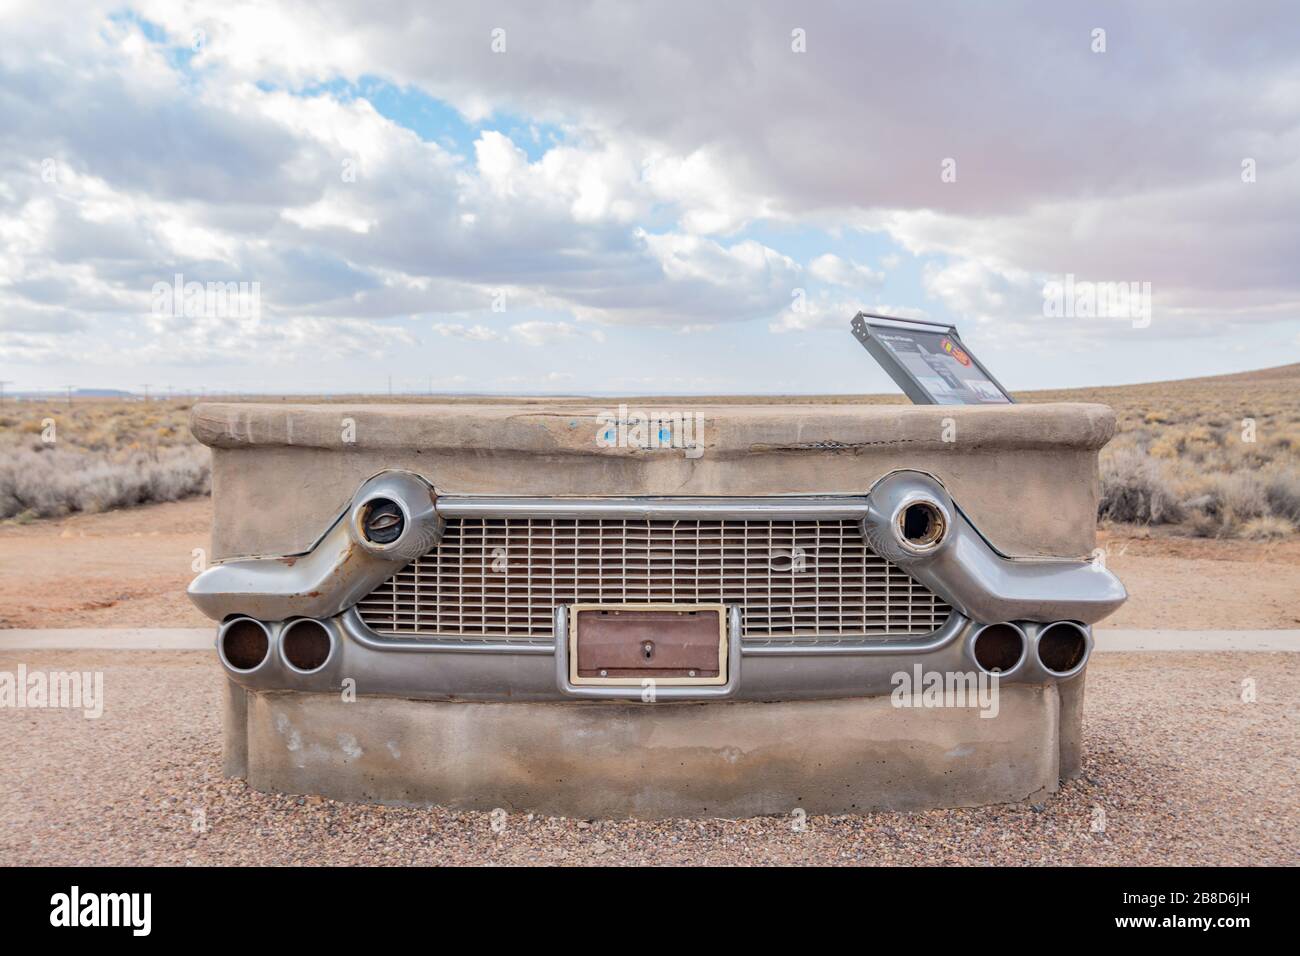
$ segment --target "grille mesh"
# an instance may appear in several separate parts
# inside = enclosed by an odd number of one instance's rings
[[[952,610],[940,598],[870,550],[852,519],[583,519],[507,517],[449,519],[439,545],[402,569],[358,603],[363,621],[381,635],[550,643],[553,638],[553,609],[561,604],[675,602],[736,604],[742,608],[743,636],[748,641],[771,642],[928,634],[942,625]]]

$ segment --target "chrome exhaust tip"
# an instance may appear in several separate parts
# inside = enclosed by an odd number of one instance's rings
[[[1005,677],[1019,669],[1027,656],[1028,640],[1026,633],[1019,625],[1009,622],[1001,622],[981,626],[973,632],[969,640],[970,655],[980,669],[987,673]]]
[[[1089,628],[1071,621],[1059,621],[1040,628],[1036,641],[1036,655],[1041,666],[1049,673],[1058,678],[1071,677],[1083,670],[1090,656],[1092,641]]]
[[[243,674],[251,673],[263,666],[269,657],[271,635],[267,626],[252,618],[245,616],[236,616],[223,623],[219,630],[217,640],[218,655],[223,665],[231,671]]]
[[[279,648],[281,659],[291,671],[303,675],[315,673],[323,669],[333,656],[336,641],[332,630],[322,622],[311,618],[300,618],[287,624],[280,633]]]

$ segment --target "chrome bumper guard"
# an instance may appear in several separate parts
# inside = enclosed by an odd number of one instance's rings
[[[334,692],[350,677],[358,693],[428,699],[499,700],[602,699],[628,701],[804,699],[889,694],[896,674],[922,665],[927,671],[989,671],[975,654],[980,633],[1005,621],[1023,644],[1018,660],[996,669],[1000,680],[1043,683],[1072,678],[1083,671],[1092,642],[1089,625],[1117,609],[1127,597],[1122,584],[1106,569],[1084,561],[1011,559],[999,554],[975,529],[937,480],[919,472],[898,471],[880,480],[867,496],[738,498],[548,499],[440,496],[421,478],[406,472],[384,472],[364,482],[351,503],[309,551],[297,556],[235,560],[209,567],[189,586],[191,600],[217,622],[244,615],[264,624],[268,650],[260,664],[240,670],[220,656],[230,678],[252,689]],[[827,642],[744,642],[740,609],[728,609],[728,680],[721,686],[577,687],[568,681],[567,608],[556,607],[555,641],[550,645],[499,639],[405,639],[377,634],[363,622],[354,605],[400,568],[437,544],[447,517],[510,515],[563,517],[848,518],[861,521],[866,541],[883,558],[897,565],[955,608],[947,622],[932,634],[891,638],[843,636]],[[330,634],[326,662],[309,671],[294,666],[286,656],[282,638],[286,625],[304,617],[318,620]],[[1039,639],[1051,629],[1054,648],[1068,629],[1080,647],[1076,660],[1044,655]]]

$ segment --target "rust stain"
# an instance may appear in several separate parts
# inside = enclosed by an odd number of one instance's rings
[[[749,452],[815,451],[856,451],[867,448],[884,447],[913,444],[928,444],[925,440],[901,438],[884,440],[844,442],[833,440],[783,444],[753,443],[749,446]]]

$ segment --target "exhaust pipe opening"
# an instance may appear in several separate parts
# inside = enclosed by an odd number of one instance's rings
[[[943,510],[935,503],[928,500],[916,500],[900,509],[897,519],[897,533],[901,541],[914,551],[928,550],[936,546],[942,539],[946,531],[946,520]]]
[[[1088,651],[1088,637],[1083,628],[1073,622],[1056,622],[1042,629],[1037,644],[1037,652],[1039,660],[1045,669],[1056,675],[1072,673],[1084,664]]]
[[[270,644],[270,633],[263,624],[251,618],[245,617],[236,617],[222,626],[218,643],[221,656],[225,664],[233,670],[240,671],[251,671],[260,666],[268,656]]]
[[[978,666],[988,673],[1008,673],[1020,664],[1025,654],[1026,640],[1024,632],[1016,625],[1009,623],[999,623],[986,626],[979,630],[973,638],[972,653]]]
[[[310,619],[300,619],[286,626],[281,635],[281,650],[287,664],[295,670],[304,673],[311,673],[323,667],[329,658],[333,648],[333,639],[329,630],[320,622]]]

